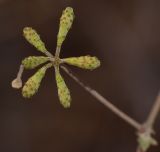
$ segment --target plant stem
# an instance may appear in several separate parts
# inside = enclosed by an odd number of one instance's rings
[[[24,70],[24,66],[21,64],[17,75],[17,79],[20,80],[22,76]]]
[[[55,56],[57,58],[59,58],[60,53],[61,49],[60,45],[59,47],[58,45],[56,49]]]
[[[73,72],[72,72],[67,68],[63,66],[60,67],[74,80],[84,89],[89,93],[95,98],[109,109],[114,113],[125,121],[137,130],[139,130],[141,128],[141,124],[136,121],[132,118],[128,116],[128,115],[123,112],[118,108],[111,103],[111,102],[106,99],[100,94],[95,90],[86,85],[82,82],[74,75],[73,76]]]
[[[154,103],[148,116],[146,120],[142,126],[142,132],[140,128],[139,132],[139,136],[141,134],[149,134],[147,135],[151,137],[149,138],[153,141],[150,141],[149,145],[150,144],[146,151],[144,151],[141,149],[143,148],[139,146],[141,145],[138,145],[137,150],[136,152],[146,152],[150,146],[154,146],[158,145],[158,142],[152,137],[152,133],[153,134],[155,133],[153,129],[153,126],[157,117],[159,112],[160,112],[160,91]]]
[[[145,122],[146,123],[141,124],[139,123],[135,120],[122,111],[105,98],[95,90],[86,85],[82,82],[80,81],[78,77],[73,74],[73,72],[64,66],[59,66],[74,80],[84,89],[100,102],[104,105],[119,117],[125,121],[133,127],[139,132],[138,137],[139,138],[141,134],[148,134],[149,137],[150,135],[150,141],[148,141],[145,139],[143,140],[144,144],[150,144],[147,146],[149,146],[145,152],[147,151],[149,147],[153,145],[153,146],[157,145],[157,141],[152,137],[153,132],[154,134],[153,127],[154,123],[157,116],[160,110],[160,92],[158,95],[155,102],[147,119]],[[140,144],[137,148],[136,152],[144,152]]]
[[[145,123],[147,127],[148,127],[152,128],[154,124],[155,120],[157,116],[160,111],[160,93],[159,93],[155,101],[151,110],[147,119]]]
[[[55,57],[50,53],[51,52],[45,51],[45,52],[46,56],[50,57],[51,58]]]

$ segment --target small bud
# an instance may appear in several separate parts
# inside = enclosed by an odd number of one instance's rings
[[[11,86],[12,84],[12,87],[16,89],[20,89],[22,86],[22,80],[19,78],[17,78],[13,80]]]
[[[139,148],[145,152],[149,149],[150,146],[156,146],[158,144],[156,140],[152,137],[151,136],[151,135],[145,132],[144,133],[140,133],[139,136],[138,140],[139,146]]]
[[[25,84],[22,90],[22,93],[23,97],[28,98],[29,98],[35,94],[38,90],[41,82],[43,78],[45,75],[47,68],[51,67],[47,65],[50,65],[48,64],[44,66],[36,72],[33,76],[29,78],[27,82]]]
[[[70,107],[71,101],[70,91],[69,90],[65,83],[65,82],[61,75],[60,75],[59,71],[56,70],[56,81],[58,90],[58,94],[60,102],[64,107],[65,108],[66,108]]]
[[[79,57],[73,57],[62,59],[62,61],[68,64],[76,66],[80,68],[92,70],[99,67],[100,66],[100,62],[98,58],[96,57],[86,56],[83,56]]]
[[[40,38],[40,37],[35,30],[30,27],[25,27],[23,30],[23,34],[27,41],[31,44],[37,48],[37,50],[38,50],[44,53],[45,52],[48,50],[45,48],[45,45]]]
[[[58,46],[60,47],[65,39],[67,34],[71,27],[73,22],[74,17],[74,13],[72,8],[71,7],[67,7],[63,12],[61,17],[60,20],[59,31],[57,37],[57,46]]]
[[[23,65],[25,69],[33,69],[42,64],[50,60],[49,59],[48,57],[38,56],[30,56],[26,58],[22,61],[22,65]]]

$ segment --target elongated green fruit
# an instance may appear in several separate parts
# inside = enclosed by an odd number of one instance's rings
[[[60,20],[59,31],[57,37],[57,46],[58,46],[60,47],[65,39],[68,32],[72,25],[74,18],[74,13],[72,8],[71,7],[67,7],[63,12],[61,17]]]
[[[83,56],[79,57],[73,57],[62,59],[62,61],[68,64],[76,66],[81,68],[86,69],[92,70],[100,66],[100,62],[98,58],[96,57],[86,56]]]
[[[36,49],[44,53],[45,52],[47,51],[47,48],[46,50],[45,45],[40,38],[40,37],[36,31],[37,30],[32,29],[34,28],[29,27],[25,27],[23,30],[23,34],[27,41],[35,47],[38,48]]]
[[[25,84],[22,90],[22,93],[23,97],[28,98],[32,97],[38,90],[41,82],[43,78],[45,75],[47,69],[53,65],[50,63],[44,66],[36,72],[33,76],[29,78],[27,82]]]
[[[40,56],[30,56],[26,58],[22,61],[22,65],[23,64],[25,69],[33,69],[42,64],[50,60],[49,59],[48,57]]]
[[[56,72],[55,76],[56,74],[56,81],[58,90],[58,94],[60,102],[64,107],[65,108],[66,108],[70,107],[71,101],[71,97],[70,92],[67,86],[66,85],[64,80],[59,72],[59,69],[54,70],[56,71],[55,74]]]

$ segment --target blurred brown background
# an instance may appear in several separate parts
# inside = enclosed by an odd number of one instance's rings
[[[138,121],[143,122],[146,118],[154,101],[160,87],[160,0],[87,0],[89,1],[77,0],[0,0],[0,56],[1,54],[0,64],[1,69],[0,78],[0,152],[101,152],[135,152],[136,146],[136,139],[135,130],[112,113],[96,100],[81,88],[63,72],[66,82],[71,91],[73,99],[71,109],[63,109],[58,100],[54,74],[54,70],[48,71],[38,93],[32,99],[28,100],[22,98],[20,91],[11,89],[10,83],[15,77],[22,59],[27,56],[32,55],[42,55],[22,38],[22,29],[26,26],[31,26],[39,32],[47,47],[53,54],[56,46],[56,37],[58,29],[59,20],[62,10],[67,6],[73,6],[76,17],[73,27],[68,36],[63,46],[63,50],[61,56],[66,57],[73,56],[77,56],[89,54],[98,56],[102,62],[101,68],[91,72],[85,71],[72,67],[71,68],[83,81],[89,84],[113,103]],[[158,117],[155,126],[157,133],[156,138],[160,142],[160,117]],[[23,78],[24,81],[36,71],[26,71]],[[160,152],[160,147],[154,147],[149,152]]]

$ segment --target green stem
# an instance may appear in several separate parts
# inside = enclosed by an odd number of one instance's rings
[[[59,46],[57,46],[55,54],[55,58],[59,58],[60,53],[61,49],[61,47]]]

